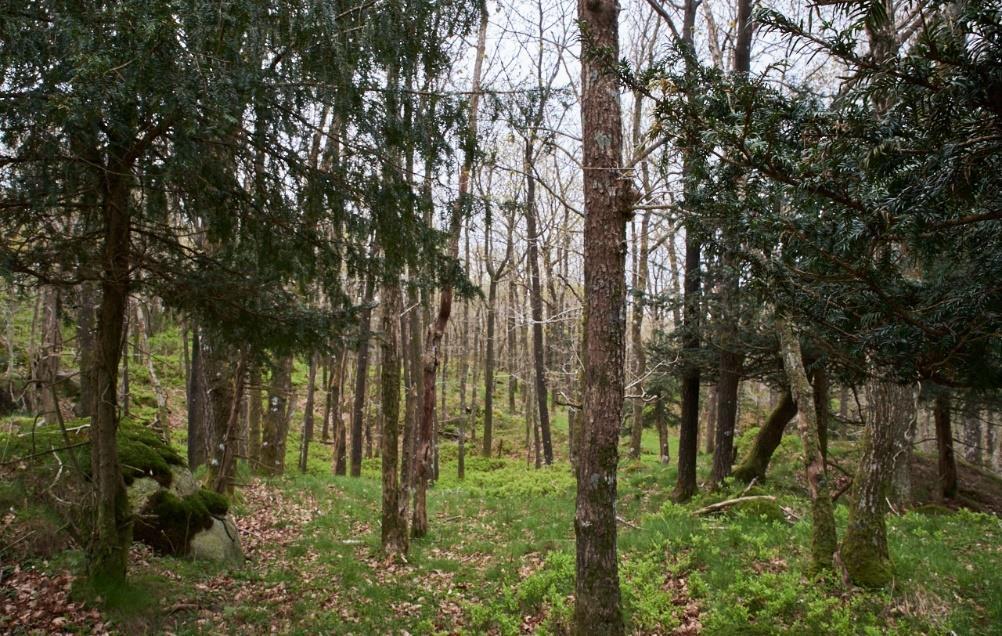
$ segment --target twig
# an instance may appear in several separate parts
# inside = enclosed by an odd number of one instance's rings
[[[620,516],[617,516],[616,519],[619,522],[625,525],[634,529],[640,529],[639,526],[627,520]]]

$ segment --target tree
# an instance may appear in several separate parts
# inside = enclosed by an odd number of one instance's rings
[[[622,634],[625,630],[621,611],[616,548],[616,478],[620,421],[624,399],[625,310],[625,228],[633,197],[632,183],[621,173],[622,119],[617,77],[610,65],[617,61],[619,48],[618,29],[619,5],[615,0],[579,1],[578,9],[583,45],[581,85],[585,211],[585,364],[584,397],[576,474],[578,485],[575,516],[576,564],[574,627],[575,634]]]

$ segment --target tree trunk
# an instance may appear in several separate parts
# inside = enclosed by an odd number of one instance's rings
[[[934,412],[938,462],[938,471],[941,496],[945,499],[952,499],[956,497],[958,489],[957,476],[957,470],[953,442],[953,435],[951,423],[951,396],[945,389],[936,395],[934,406]]]
[[[56,425],[60,420],[57,385],[62,347],[62,339],[60,329],[60,294],[58,288],[46,284],[41,290],[42,320],[41,345],[36,366],[36,376],[39,408],[47,425]]]
[[[262,381],[259,362],[253,360],[249,367],[248,408],[248,451],[251,467],[256,470],[260,470],[262,435],[261,429],[262,411]]]
[[[808,490],[812,506],[812,570],[817,571],[831,569],[837,542],[833,504],[828,482],[818,429],[818,412],[815,407],[814,392],[803,365],[800,342],[790,323],[785,318],[777,318],[777,327],[784,367],[796,403],[804,408],[799,408],[798,426],[804,449],[804,459]]]
[[[714,485],[718,484],[730,475],[734,458],[734,437],[736,428],[738,401],[743,357],[739,354],[729,351],[722,351],[719,360],[719,375],[716,390],[716,412],[717,419],[715,435],[715,447],[713,451],[713,464],[711,480]]]
[[[132,172],[127,166],[117,166],[108,172],[104,184],[103,227],[103,271],[97,333],[98,354],[95,369],[96,404],[90,432],[91,444],[91,476],[95,489],[95,506],[92,535],[88,547],[88,573],[92,581],[105,585],[113,585],[123,582],[126,576],[128,552],[131,542],[132,522],[117,451],[118,408],[117,399],[118,368],[121,357],[130,283],[130,237],[129,184],[122,175]]]
[[[193,471],[206,462],[209,456],[208,449],[207,421],[208,417],[208,399],[205,378],[200,330],[194,323],[191,327],[191,359],[187,394],[188,416],[187,456],[189,468]]]
[[[515,280],[513,276],[508,283],[507,329],[506,340],[508,359],[508,412],[513,415],[517,413],[517,406],[516,397],[518,380],[517,379],[517,334],[515,312]]]
[[[589,634],[618,635],[624,633],[617,564],[616,540],[617,532],[616,508],[618,444],[624,398],[625,310],[625,227],[632,195],[631,184],[621,172],[622,122],[617,78],[605,66],[606,60],[618,61],[618,1],[594,0],[578,4],[578,18],[589,40],[582,62],[582,96],[583,164],[588,167],[583,176],[585,206],[584,254],[585,302],[585,374],[580,449],[576,474],[578,484],[575,523],[576,547],[576,576],[573,632],[580,635]],[[601,59],[594,59],[595,50],[601,51]]]
[[[306,394],[306,399],[304,407],[304,418],[300,451],[299,464],[299,469],[303,474],[307,471],[309,452],[309,445],[312,439],[314,431],[314,411],[316,374],[318,362],[318,357],[316,353],[310,356]]]
[[[543,334],[543,312],[539,265],[539,249],[540,233],[537,227],[535,196],[535,179],[531,172],[534,152],[533,144],[527,141],[523,161],[527,189],[525,211],[527,234],[527,254],[529,278],[530,311],[532,320],[532,353],[535,392],[544,458],[547,465],[552,464],[553,456],[547,398],[544,339]]]
[[[643,428],[644,394],[644,383],[643,378],[646,372],[646,357],[642,337],[643,321],[648,275],[650,218],[651,213],[648,209],[642,217],[638,249],[637,266],[635,275],[633,316],[631,338],[633,345],[634,373],[637,380],[633,390],[639,397],[633,399],[633,425],[631,439],[631,457],[636,458],[640,457]],[[640,99],[639,94],[636,99]]]
[[[911,387],[873,381],[867,387],[867,402],[869,413],[863,438],[861,458],[853,483],[847,530],[840,547],[840,557],[848,578],[861,587],[881,587],[891,580],[892,573],[887,543],[885,517],[887,506],[887,494],[895,457],[907,435],[914,409],[904,408],[911,400]]]
[[[432,461],[436,389],[435,385],[440,346],[452,309],[453,289],[451,284],[445,284],[441,290],[439,310],[435,321],[429,325],[422,362],[423,391],[421,420],[416,440],[416,483],[412,532],[417,538],[427,534],[428,527],[426,497],[428,482],[432,475]],[[449,256],[454,260],[457,256],[465,201],[470,189],[470,174],[473,164],[473,144],[469,144],[464,152],[464,157],[459,176],[459,197],[452,211],[449,227]],[[486,7],[482,12],[472,82],[468,128],[470,139],[476,139],[482,67],[485,54],[488,17]]]
[[[289,418],[288,410],[291,394],[291,381],[293,362],[291,355],[282,358],[272,365],[268,399],[268,408],[263,421],[261,460],[262,469],[266,475],[281,475],[284,469]]]
[[[96,408],[95,367],[98,353],[95,336],[96,316],[95,288],[92,282],[83,282],[79,289],[79,304],[77,316],[77,345],[80,374],[80,396],[77,404],[76,415],[80,417],[92,417]]]
[[[387,282],[383,284],[382,315],[381,397],[383,420],[381,439],[382,504],[381,529],[382,550],[388,555],[407,554],[409,540],[406,518],[402,515],[400,479],[398,469],[399,417],[400,405],[401,361],[399,353],[399,317],[401,301],[399,285],[394,282]]]
[[[715,384],[709,386],[707,390],[706,403],[706,422],[704,438],[704,446],[706,454],[711,454],[714,452],[716,424],[718,415],[717,412],[718,386]]]
[[[350,473],[352,477],[360,477],[363,448],[363,431],[365,416],[367,378],[368,372],[371,311],[370,305],[373,297],[374,281],[370,274],[364,285],[363,303],[365,307],[362,311],[360,316],[358,348],[356,354],[356,365],[355,384],[351,431]]]
[[[489,283],[486,325],[484,380],[484,420],[482,446],[482,453],[484,457],[490,457],[493,443],[493,410],[494,376],[494,341],[496,310],[496,299],[498,282],[495,277],[491,277]]]
[[[745,458],[742,462],[732,473],[735,478],[749,484],[754,480],[761,482],[765,480],[767,468],[774,452],[782,440],[783,434],[788,423],[798,412],[797,405],[790,391],[786,389],[782,392],[779,403],[775,407],[766,422],[761,428]]]

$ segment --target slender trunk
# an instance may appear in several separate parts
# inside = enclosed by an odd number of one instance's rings
[[[433,444],[436,388],[435,383],[441,343],[452,309],[453,289],[451,284],[445,284],[441,290],[439,310],[435,320],[428,327],[422,361],[423,391],[421,421],[417,432],[415,460],[416,464],[416,483],[412,532],[415,537],[425,536],[428,530],[426,495],[429,480],[432,476],[433,463]],[[449,257],[457,258],[465,200],[470,190],[470,174],[473,164],[473,144],[468,144],[464,152],[464,157],[459,176],[459,197],[453,208],[449,225]],[[486,9],[482,10],[472,82],[472,89],[467,133],[471,140],[476,140],[482,67],[485,54],[488,17]]]
[[[507,327],[506,340],[508,359],[508,408],[509,414],[517,414],[516,400],[517,386],[517,336],[515,310],[515,281],[513,276],[508,283]]]
[[[365,282],[363,298],[364,307],[360,317],[358,348],[356,354],[356,361],[355,384],[351,431],[350,473],[352,477],[360,477],[363,454],[363,431],[365,420],[366,393],[368,369],[371,310],[370,305],[372,301],[374,282],[370,275]]]
[[[153,427],[159,434],[162,440],[169,443],[170,437],[169,411],[167,394],[160,381],[155,366],[150,343],[151,327],[150,320],[142,303],[137,303],[136,312],[137,323],[136,331],[141,343],[141,349],[147,353],[144,357],[151,386],[153,390],[157,406],[157,410]]]
[[[386,282],[383,286],[382,298],[381,381],[381,396],[383,420],[383,428],[381,436],[382,510],[381,523],[381,538],[383,550],[389,555],[406,554],[409,540],[406,519],[401,513],[401,492],[398,468],[399,419],[400,403],[401,363],[399,350],[400,288],[396,282]]]
[[[494,344],[496,296],[498,281],[492,276],[489,282],[486,327],[484,381],[484,421],[482,447],[482,453],[484,457],[490,457],[493,443],[493,403],[494,381]]]
[[[543,335],[543,306],[539,266],[539,248],[540,234],[537,227],[535,196],[535,180],[531,172],[534,150],[533,145],[527,142],[523,162],[526,179],[527,192],[525,210],[525,216],[528,238],[527,253],[529,280],[530,309],[532,324],[534,386],[545,461],[547,465],[552,464],[553,456],[547,398],[544,340]]]
[[[314,417],[315,385],[318,360],[317,353],[310,356],[306,394],[306,399],[304,407],[304,418],[301,442],[299,462],[299,469],[303,474],[307,471],[309,452],[309,445],[312,439],[314,431]]]
[[[248,408],[248,451],[251,467],[256,470],[260,469],[262,435],[261,431],[262,409],[262,381],[259,362],[253,361],[249,367]]]
[[[590,40],[582,60],[582,96],[583,164],[588,167],[583,176],[585,203],[584,257],[585,299],[585,374],[580,449],[576,474],[578,484],[575,523],[576,547],[576,573],[573,633],[614,635],[624,634],[616,551],[617,522],[616,515],[618,444],[624,398],[625,310],[625,228],[632,192],[631,183],[621,174],[622,118],[616,77],[605,67],[605,59],[618,60],[618,3],[614,0],[594,0],[578,4],[579,21]],[[602,59],[593,58],[592,46],[602,52]]]
[[[246,352],[242,350],[237,353],[235,369],[230,377],[231,385],[224,394],[230,399],[221,431],[217,437],[220,441],[216,446],[216,460],[213,465],[212,486],[217,493],[233,494],[235,482],[237,453],[239,441],[239,425],[240,405],[243,398],[246,376]]]
[[[816,571],[831,569],[837,542],[833,504],[829,488],[818,428],[818,419],[813,389],[804,369],[799,339],[787,319],[778,318],[777,326],[783,363],[796,403],[803,406],[798,409],[798,426],[804,449],[804,459],[808,490],[812,506],[812,569]]]
[[[261,457],[262,470],[267,475],[279,475],[284,472],[284,468],[289,420],[289,404],[291,400],[291,381],[293,362],[292,356],[285,356],[272,365],[268,399],[268,407],[263,422]]]
[[[949,393],[944,390],[935,397],[934,410],[938,463],[938,471],[941,496],[945,499],[952,499],[956,497],[958,489],[957,472],[953,443],[953,435],[951,423],[951,398]]]
[[[80,374],[80,396],[77,404],[76,415],[80,417],[92,417],[96,408],[95,369],[97,354],[97,346],[95,338],[96,308],[94,283],[84,281],[79,288],[79,306],[77,316],[77,345]]]
[[[678,459],[678,473],[676,485],[672,497],[677,501],[687,501],[696,493],[696,464],[698,448],[700,372],[698,365],[692,358],[697,354],[700,346],[700,255],[701,245],[695,231],[688,231],[686,237],[683,327],[684,331],[682,342],[686,358],[685,365],[682,373],[681,406]]]
[[[716,390],[716,417],[715,446],[713,450],[713,464],[711,482],[717,484],[730,475],[734,459],[734,439],[737,418],[738,396],[743,358],[740,354],[727,351],[722,351],[719,360],[719,375]]]
[[[646,211],[642,217],[634,288],[634,304],[631,339],[633,343],[634,373],[637,379],[633,390],[639,397],[633,399],[633,425],[631,441],[631,456],[635,458],[640,457],[643,427],[644,396],[644,385],[643,378],[646,372],[646,358],[642,336],[645,301],[647,290],[649,247],[648,239],[651,211]]]
[[[914,410],[907,406],[912,398],[910,387],[875,381],[867,386],[868,421],[864,433],[861,458],[853,483],[847,530],[840,547],[840,557],[848,578],[861,587],[882,587],[891,581],[892,572],[887,543],[885,516],[887,509],[887,495],[896,452],[901,448],[902,440],[906,440]]]
[[[663,396],[659,393],[656,398],[654,407],[655,411],[655,420],[659,438],[659,453],[660,463],[667,464],[670,462],[670,451],[667,421],[667,409]]]
[[[704,446],[706,454],[713,454],[715,445],[715,434],[717,418],[718,385],[714,384],[707,387],[706,412],[706,420],[705,433],[703,437],[704,441]]]
[[[118,456],[116,436],[119,422],[117,398],[118,369],[121,356],[130,282],[130,215],[129,206],[130,186],[123,175],[130,173],[129,167],[118,166],[108,172],[104,186],[103,227],[104,233],[103,270],[97,332],[98,355],[95,368],[96,404],[90,432],[91,442],[91,476],[95,489],[95,506],[92,535],[88,547],[88,574],[93,581],[103,584],[114,584],[125,581],[129,547],[131,542],[132,522]]]
[[[206,462],[208,458],[207,417],[207,392],[203,362],[203,358],[200,329],[196,324],[191,326],[191,360],[187,395],[188,415],[187,457],[189,467],[194,470]]]
[[[55,425],[60,421],[57,386],[62,348],[62,339],[60,329],[60,294],[58,288],[47,285],[42,287],[41,294],[42,316],[41,345],[36,366],[37,391],[39,396],[38,403],[46,424]]]

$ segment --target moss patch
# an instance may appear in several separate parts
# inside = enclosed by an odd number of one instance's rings
[[[224,496],[202,489],[193,495],[181,498],[167,490],[160,491],[153,495],[136,520],[134,531],[135,538],[166,554],[185,555],[190,551],[191,538],[199,532],[211,528],[213,521],[213,517],[225,515],[228,510],[228,502]]]

